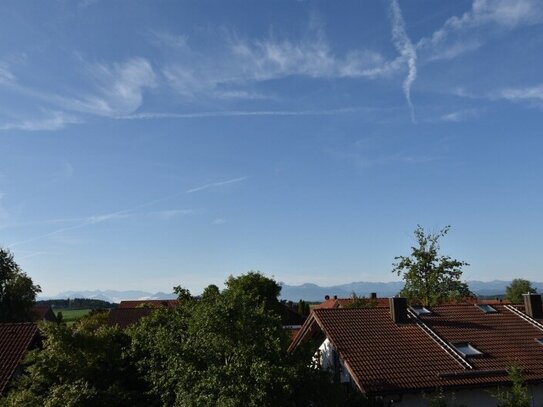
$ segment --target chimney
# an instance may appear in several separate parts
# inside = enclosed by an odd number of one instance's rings
[[[377,293],[373,292],[370,294],[371,299],[377,299]]]
[[[389,299],[390,311],[393,321],[398,324],[406,323],[408,322],[407,311],[407,299],[402,297],[391,297]]]
[[[543,318],[543,311],[541,295],[532,293],[523,294],[524,299],[525,311],[526,314],[535,319],[539,319]]]
[[[329,295],[325,295],[324,299],[325,297],[325,300],[329,300],[330,298],[330,296]]]

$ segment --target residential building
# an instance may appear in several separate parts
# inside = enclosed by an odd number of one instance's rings
[[[368,396],[381,399],[389,405],[412,406],[424,406],[440,390],[449,401],[469,406],[485,407],[498,405],[494,395],[499,386],[506,387],[510,385],[507,369],[513,365],[521,368],[535,406],[541,406],[543,402],[543,313],[540,295],[525,295],[525,306],[515,306],[497,301],[492,304],[471,303],[442,305],[434,307],[409,307],[405,298],[391,298],[387,307],[381,304],[373,308],[322,307],[314,309],[291,344],[291,349],[309,341],[315,343],[316,357],[322,368],[332,370],[345,386],[352,386]]]

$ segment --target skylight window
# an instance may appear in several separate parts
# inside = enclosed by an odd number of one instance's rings
[[[411,308],[418,316],[429,315],[432,313],[430,310],[425,307],[421,306],[412,306]]]
[[[477,307],[486,314],[487,313],[497,313],[498,311],[494,308],[491,306],[487,304],[476,304]]]
[[[455,343],[451,344],[462,356],[467,357],[472,357],[481,356],[484,354],[483,353],[467,342],[458,342],[460,343]]]

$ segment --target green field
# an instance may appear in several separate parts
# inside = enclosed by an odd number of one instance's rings
[[[55,312],[58,318],[58,313],[61,312],[63,317],[63,321],[67,323],[67,324],[71,324],[72,323],[91,312],[91,309],[76,309],[78,310],[70,309],[59,309],[61,310],[56,310]]]

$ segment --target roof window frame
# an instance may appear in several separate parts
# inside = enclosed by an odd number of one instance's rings
[[[486,354],[469,342],[465,341],[450,343],[453,348],[465,358],[475,358],[482,357]]]
[[[414,306],[410,306],[410,308],[418,317],[432,315],[433,313],[430,309],[424,306],[420,305],[416,305]]]
[[[481,311],[486,314],[495,314],[499,313],[498,310],[491,305],[489,304],[475,304],[476,307]]]

